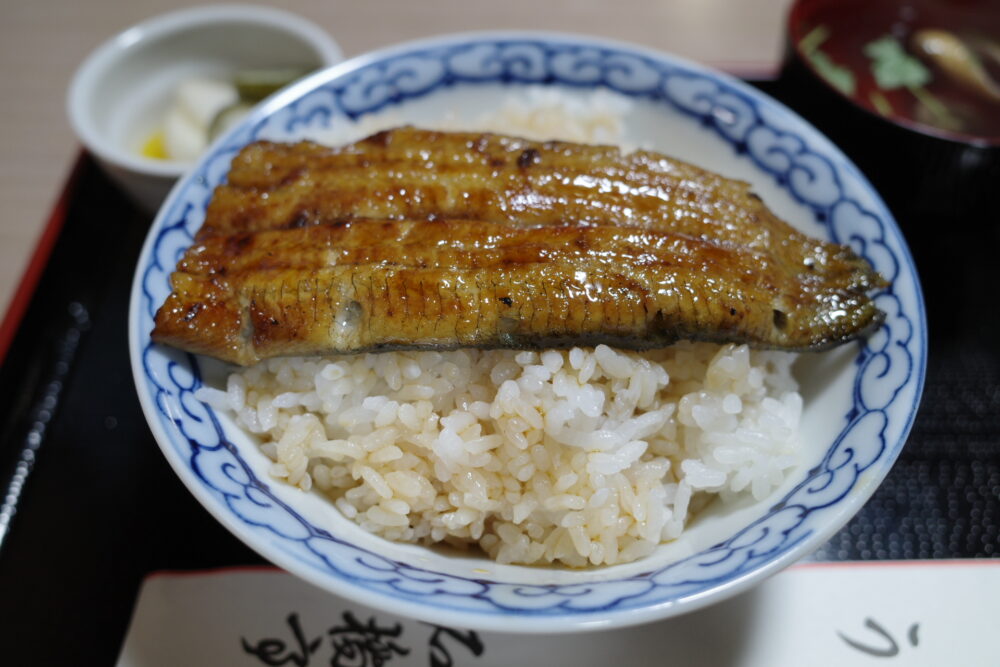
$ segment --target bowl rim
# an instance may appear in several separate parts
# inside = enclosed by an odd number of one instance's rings
[[[914,285],[916,336],[919,340],[920,357],[913,360],[915,394],[897,440],[891,445],[897,452],[859,483],[849,496],[838,502],[838,508],[821,529],[798,542],[786,552],[701,594],[613,612],[610,617],[596,618],[583,615],[541,616],[510,614],[481,614],[434,607],[433,622],[495,632],[564,633],[623,628],[694,611],[744,592],[814,551],[831,537],[871,497],[891,468],[913,425],[924,384],[927,354],[926,309],[918,280]],[[391,57],[426,48],[441,47],[475,41],[536,40],[558,44],[613,49],[677,65],[722,81],[804,124],[818,148],[835,159],[837,168],[845,170],[875,197],[875,212],[896,234],[901,245],[898,259],[916,279],[917,275],[911,253],[893,216],[866,177],[824,134],[786,105],[727,73],[654,48],[596,36],[549,31],[521,30],[482,30],[444,34],[400,43],[364,53],[302,79],[261,104],[251,115],[220,138],[207,154],[216,150],[244,128],[254,125],[316,88]],[[154,412],[154,401],[145,390],[146,377],[141,363],[136,364],[135,351],[140,349],[138,319],[143,265],[138,266],[134,279],[130,303],[129,340],[134,379],[146,418],[171,466],[189,489],[216,519],[261,555],[310,583],[328,591],[384,611],[427,620],[429,607],[416,602],[359,587],[345,580],[328,577],[299,565],[295,557],[279,549],[270,549],[241,522],[226,513],[204,486],[192,484],[187,466],[174,449],[163,444],[171,438]],[[163,204],[139,256],[148,259],[164,218],[170,213],[186,183],[195,177],[194,172],[179,181]]]
[[[212,4],[182,9],[157,15],[130,26],[106,40],[88,54],[73,74],[66,96],[66,112],[73,129],[84,146],[102,161],[127,170],[158,177],[177,178],[198,161],[158,160],[131,153],[108,140],[96,127],[86,109],[93,87],[114,64],[129,57],[151,42],[177,35],[194,28],[244,24],[269,28],[298,38],[316,52],[321,70],[343,61],[343,53],[334,38],[315,22],[285,10],[260,5],[238,4]]]
[[[803,22],[808,16],[808,12],[822,5],[837,5],[839,0],[794,0],[788,10],[786,21],[786,41],[794,59],[808,72],[811,77],[837,96],[876,121],[897,128],[910,131],[927,138],[939,140],[956,147],[973,148],[983,150],[1000,150],[1000,136],[990,137],[948,130],[914,120],[908,116],[899,114],[888,116],[879,113],[852,96],[847,95],[833,85],[824,77],[819,74],[801,48]]]

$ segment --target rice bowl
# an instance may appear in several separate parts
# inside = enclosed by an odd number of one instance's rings
[[[466,627],[545,632],[629,624],[691,610],[739,591],[814,549],[846,520],[875,489],[905,439],[919,395],[925,353],[922,304],[906,249],[884,207],[839,154],[801,120],[735,81],[662,55],[573,37],[459,37],[398,48],[337,67],[288,91],[220,142],[193,175],[181,184],[155,223],[136,274],[131,329],[134,367],[144,409],[169,461],[203,504],[233,532],[274,562],[328,590],[403,614]],[[445,357],[425,361],[405,353],[332,359],[265,362],[258,372],[259,393],[240,407],[240,380],[228,380],[230,370],[148,344],[149,308],[166,286],[164,271],[200,223],[211,187],[223,177],[233,152],[253,137],[320,137],[334,144],[343,131],[364,131],[380,120],[427,125],[457,106],[473,121],[504,106],[519,83],[537,85],[538,71],[549,73],[544,93],[569,92],[575,102],[613,90],[630,100],[619,144],[652,146],[752,183],[780,216],[816,235],[864,239],[863,253],[895,283],[882,305],[889,325],[866,344],[799,359],[790,375],[791,356],[693,345],[662,353],[693,355],[705,375],[713,358],[739,360],[745,378],[758,368],[765,392],[722,389],[706,398],[711,410],[693,400],[705,383],[687,387],[677,360],[663,359],[656,400],[612,414],[616,396],[629,394],[626,382],[612,368],[641,362],[634,353],[585,349],[536,354],[463,352],[451,360],[466,387],[485,386],[488,392],[469,401],[457,391],[432,392],[442,403],[433,434],[445,455],[456,440],[478,443],[449,461],[475,482],[450,509],[459,542],[474,541],[501,560],[555,562],[568,567],[527,568],[382,539],[344,517],[354,509],[365,521],[371,511],[393,540],[433,534],[435,517],[422,516],[404,528],[395,516],[419,515],[436,501],[382,496],[394,460],[427,467],[428,482],[441,481],[430,459],[413,462],[415,443],[379,443],[339,462],[318,460],[302,447],[349,448],[351,429],[360,443],[383,427],[404,430],[412,441],[427,433],[417,416],[418,387],[441,378]],[[533,420],[525,402],[543,422],[519,433],[555,440],[572,416],[545,422],[569,400],[568,386],[593,397],[597,384],[604,404],[587,429],[611,432],[631,420],[633,432],[575,480],[564,472],[550,480],[551,494],[531,497],[544,457],[527,435],[529,462],[497,442],[487,422]],[[634,477],[631,494],[643,481],[663,491],[658,539],[670,540],[652,549],[634,536],[648,512],[616,486],[619,507],[632,503],[617,545],[608,549],[598,529],[579,540],[580,512],[605,508],[591,475]],[[705,437],[753,413],[776,432],[799,431],[799,445],[782,437],[757,485],[763,500],[754,500],[754,475],[739,472],[749,450],[709,453]],[[486,472],[497,449],[499,464],[527,478],[502,508],[487,508],[494,499]],[[736,121],[714,126],[698,111],[711,86]],[[322,437],[301,417],[282,446],[282,433],[250,435],[252,421],[283,430],[308,408],[324,426]],[[644,414],[667,414],[683,443],[642,432]],[[810,182],[798,179],[798,158],[769,144],[769,136],[805,141],[797,149],[814,174]],[[565,58],[617,63],[608,70],[565,69]],[[533,64],[497,70],[483,51]],[[490,532],[481,513],[493,511],[510,526]],[[698,513],[690,518],[679,474],[684,474]],[[276,408],[273,424],[260,422],[261,398]],[[351,387],[334,407],[332,385],[350,378]],[[423,483],[393,474],[402,496]],[[352,492],[354,462],[370,488]],[[329,401],[336,428],[324,424],[323,400]],[[486,492],[477,495],[474,471],[483,475]],[[497,366],[513,370],[511,377],[491,378]],[[541,519],[531,502],[553,504]],[[591,366],[602,374],[581,380],[580,371]],[[595,407],[579,397],[574,415]],[[721,475],[694,452],[728,469]],[[441,488],[433,490],[435,500],[459,491]],[[358,394],[354,382],[363,377],[371,387]],[[417,74],[397,79],[403,62]],[[703,508],[709,490],[722,500]],[[360,83],[371,99],[355,95],[354,83]],[[678,539],[671,538],[681,520],[688,524]],[[558,528],[562,536],[537,553]],[[249,403],[246,426],[236,423]],[[398,83],[372,86],[381,76]],[[194,400],[196,391],[218,408]],[[833,198],[819,181],[839,190]]]

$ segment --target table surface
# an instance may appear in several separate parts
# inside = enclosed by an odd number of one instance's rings
[[[639,43],[744,74],[766,72],[778,64],[788,0],[572,0],[483,2],[475,0],[378,0],[346,2],[327,0],[293,0],[274,4],[312,19],[335,37],[347,57],[400,41],[461,30],[530,28],[592,34]],[[174,0],[87,0],[35,0],[6,4],[0,27],[0,63],[4,92],[0,99],[0,316],[5,312],[51,210],[80,148],[65,115],[65,93],[75,68],[92,49],[124,28],[155,15],[193,4]]]

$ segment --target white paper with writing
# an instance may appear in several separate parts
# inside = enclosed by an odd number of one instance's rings
[[[738,598],[674,619],[622,630],[555,636],[507,635],[442,628],[395,616],[337,598],[279,570],[263,568],[155,574],[144,582],[118,663],[119,667],[138,667],[223,665],[446,666],[620,665],[672,665],[726,667],[875,666],[879,665],[993,667],[1000,665],[1000,564],[1000,560],[876,563],[808,564],[793,567]]]

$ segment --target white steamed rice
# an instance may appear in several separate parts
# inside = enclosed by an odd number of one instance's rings
[[[573,566],[623,563],[645,556],[660,542],[679,537],[693,508],[718,495],[725,501],[745,492],[760,500],[783,480],[783,472],[794,463],[801,400],[790,372],[793,355],[751,351],[745,346],[681,343],[663,351],[636,353],[609,348],[529,351],[400,352],[324,358],[273,359],[230,375],[225,390],[203,389],[199,396],[217,408],[233,412],[239,425],[262,437],[262,450],[274,461],[270,475],[306,490],[315,489],[329,496],[344,515],[386,539],[424,543],[479,544],[492,558],[505,563],[559,562]]]
[[[802,402],[790,370],[794,354],[752,351],[745,346],[682,343],[665,350],[639,353],[608,348],[530,351],[395,352],[349,356],[273,359],[229,375],[225,389],[201,389],[198,396],[218,409],[231,412],[240,426],[259,436],[263,452],[272,460],[270,475],[304,490],[325,493],[340,512],[367,530],[391,540],[478,546],[498,562],[530,564],[559,563],[575,567],[626,563],[650,554],[659,543],[679,537],[694,511],[717,497],[722,503],[745,496],[761,500],[783,481],[785,471],[795,463]],[[602,92],[582,102],[535,90],[492,115],[463,124],[463,129],[493,129],[523,136],[621,143],[623,100]],[[357,134],[381,128],[359,127]]]

